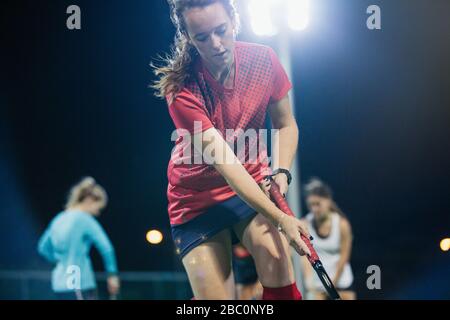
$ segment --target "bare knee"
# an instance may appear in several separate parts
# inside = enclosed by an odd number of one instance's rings
[[[204,270],[198,269],[194,272],[188,271],[189,282],[190,282],[193,293],[196,300],[235,300],[235,286],[233,272],[229,273],[228,277],[224,278],[215,274],[211,274],[211,270]]]
[[[196,299],[201,300],[229,300],[234,298],[234,284],[233,273],[231,267],[231,255],[229,246],[224,244],[220,241],[216,241],[217,239],[212,240],[200,245],[187,254],[183,259],[183,264],[186,270],[192,290]]]
[[[292,263],[290,259],[289,253],[282,248],[278,248],[270,244],[260,245],[262,246],[257,247],[255,255],[255,261],[261,283],[265,286],[270,287],[280,287],[289,285],[293,283],[294,279]]]
[[[263,259],[266,263],[264,268],[267,272],[275,274],[277,271],[281,271],[283,269],[287,266],[287,257],[285,253],[271,246],[261,246],[259,249],[259,253],[262,257]]]
[[[262,285],[268,287],[282,287],[292,284],[295,280],[288,242],[269,221],[261,215],[258,215],[249,225],[243,234],[244,244],[250,252],[254,258],[258,276]]]

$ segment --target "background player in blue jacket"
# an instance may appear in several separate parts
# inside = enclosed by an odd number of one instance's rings
[[[93,178],[87,177],[71,189],[65,211],[61,212],[52,220],[39,241],[38,248],[39,253],[50,262],[56,264],[52,274],[52,288],[59,299],[97,299],[97,288],[95,276],[89,254],[93,244],[101,255],[108,275],[107,284],[110,295],[115,296],[119,293],[120,285],[114,248],[104,230],[95,217],[99,216],[101,212],[105,207],[108,201],[106,192]]]

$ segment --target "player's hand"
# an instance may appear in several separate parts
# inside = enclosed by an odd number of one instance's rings
[[[273,176],[273,180],[276,182],[279,187],[281,194],[285,197],[287,193],[288,189],[288,184],[286,175],[282,173]],[[266,178],[259,184],[264,193],[270,198],[270,193],[269,193],[271,182],[270,180]]]
[[[281,230],[286,237],[290,245],[302,256],[307,255],[311,255],[311,253],[305,242],[301,238],[301,234],[310,239],[310,234],[307,227],[305,223],[296,218],[287,215],[283,215],[280,220],[279,223]]]
[[[107,285],[109,294],[112,296],[118,295],[120,291],[120,279],[116,276],[109,276],[107,279]]]
[[[287,195],[289,185],[288,184],[288,179],[285,173],[278,173],[277,175],[273,176],[273,179],[277,184],[279,186],[280,192],[283,196],[284,197],[286,197],[286,193]]]
[[[261,182],[260,181],[259,185],[261,189],[266,195],[269,199],[270,198],[270,194],[269,192],[271,184],[271,181],[266,178]]]

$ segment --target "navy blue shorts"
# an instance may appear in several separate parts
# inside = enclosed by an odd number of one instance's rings
[[[206,212],[196,217],[187,223],[171,227],[173,240],[174,240],[176,249],[181,259],[193,249],[202,243],[213,237],[224,230],[229,229],[232,237],[232,243],[236,244],[240,242],[231,227],[242,221],[255,217],[258,213],[237,196],[232,197],[232,198],[208,208]]]

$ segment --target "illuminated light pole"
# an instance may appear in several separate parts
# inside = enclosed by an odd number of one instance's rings
[[[251,25],[254,32],[257,36],[277,37],[278,42],[276,50],[283,66],[289,78],[293,83],[292,64],[292,60],[290,52],[289,31],[301,31],[307,28],[309,21],[309,0],[248,0],[248,9]],[[302,215],[301,202],[300,172],[297,158],[295,158],[291,170],[294,178],[289,188],[287,199],[291,209],[299,219]],[[301,269],[300,257],[294,253],[293,258],[294,267],[296,271],[296,281],[299,288],[303,288],[300,271]],[[293,87],[290,93],[290,99],[293,113],[296,117],[294,82]]]

